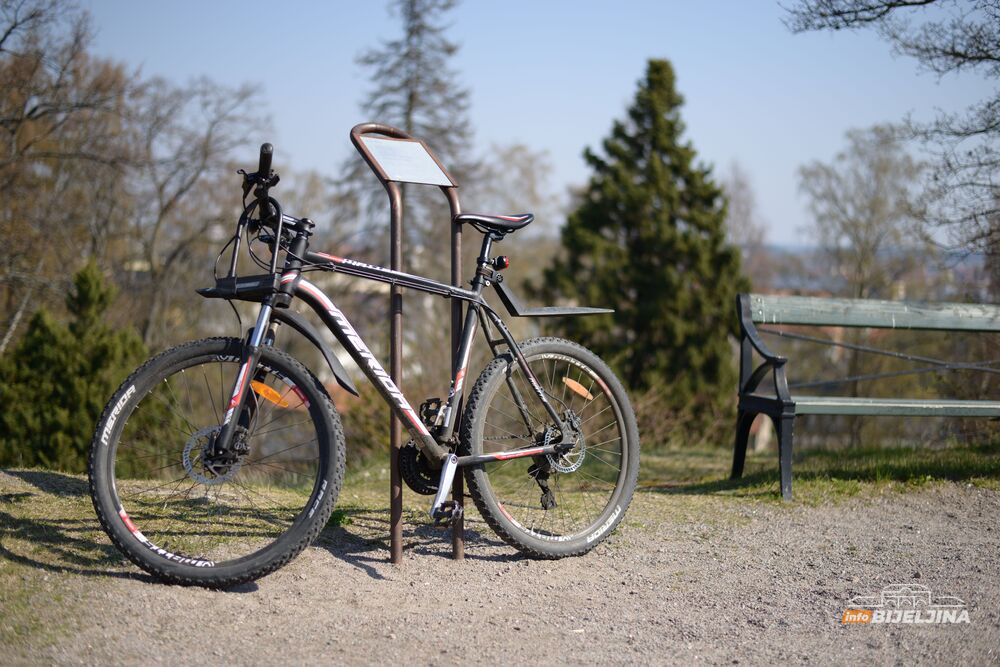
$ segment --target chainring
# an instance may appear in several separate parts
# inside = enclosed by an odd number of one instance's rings
[[[438,489],[439,472],[432,469],[423,455],[411,439],[400,448],[399,457],[399,466],[401,477],[410,489],[421,495],[435,495]]]

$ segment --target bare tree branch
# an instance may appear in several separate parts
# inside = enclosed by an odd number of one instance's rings
[[[939,76],[965,72],[978,74],[988,81],[1000,80],[1000,0],[929,0],[925,1],[867,0],[801,0],[787,10],[790,18],[785,22],[793,32],[867,28],[874,29],[891,44],[895,52],[914,58],[920,67]],[[986,253],[989,261],[1000,263],[1000,257],[991,255],[992,249],[1000,249],[1000,224],[995,213],[995,203],[1000,196],[1000,91],[995,84],[989,96],[959,113],[939,112],[934,120],[925,123],[908,118],[903,125],[909,137],[920,141],[936,161],[927,172],[925,204],[927,224],[947,229],[955,243]]]

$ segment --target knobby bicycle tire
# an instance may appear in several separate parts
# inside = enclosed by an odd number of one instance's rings
[[[243,411],[229,458],[221,458],[210,448],[236,376],[243,343],[236,338],[212,338],[185,343],[155,356],[134,372],[113,395],[98,422],[89,457],[90,490],[100,523],[114,544],[137,566],[168,583],[223,588],[256,579],[286,564],[314,540],[326,524],[343,482],[345,459],[344,437],[340,419],[323,385],[302,364],[281,350],[265,347],[247,401],[257,409]]]
[[[563,457],[523,457],[466,467],[465,471],[469,492],[483,518],[502,539],[532,557],[551,559],[585,554],[610,535],[622,519],[635,491],[639,466],[639,440],[635,417],[624,388],[608,366],[592,352],[570,341],[554,338],[525,340],[520,349],[556,411],[574,416],[581,427],[576,447]],[[511,354],[496,357],[484,370],[471,390],[463,421],[460,441],[461,453],[473,455],[543,445],[551,420]]]

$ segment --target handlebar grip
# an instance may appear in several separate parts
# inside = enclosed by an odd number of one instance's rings
[[[273,146],[269,143],[265,143],[261,145],[260,152],[258,174],[262,176],[266,176],[270,174],[273,154]]]

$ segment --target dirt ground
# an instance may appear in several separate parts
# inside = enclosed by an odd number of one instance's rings
[[[619,531],[586,557],[553,562],[528,561],[494,538],[478,517],[470,517],[466,561],[452,562],[447,532],[419,524],[416,513],[407,529],[404,564],[388,564],[385,512],[360,508],[348,511],[346,526],[328,528],[317,543],[287,567],[253,584],[227,592],[165,586],[122,563],[84,519],[25,518],[31,504],[57,493],[61,501],[52,512],[84,510],[89,502],[81,480],[54,489],[43,473],[0,473],[0,516],[8,524],[0,536],[0,582],[19,576],[24,586],[19,615],[30,632],[0,634],[5,664],[422,664],[758,664],[775,663],[854,664],[938,663],[987,665],[1000,662],[1000,491],[947,482],[906,493],[891,492],[814,507],[762,500],[647,490],[639,493]],[[854,596],[876,596],[890,584],[921,584],[938,596],[955,596],[966,604],[969,623],[843,625],[840,618]],[[55,537],[43,538],[46,519],[65,528]],[[17,596],[5,588],[11,606]]]

